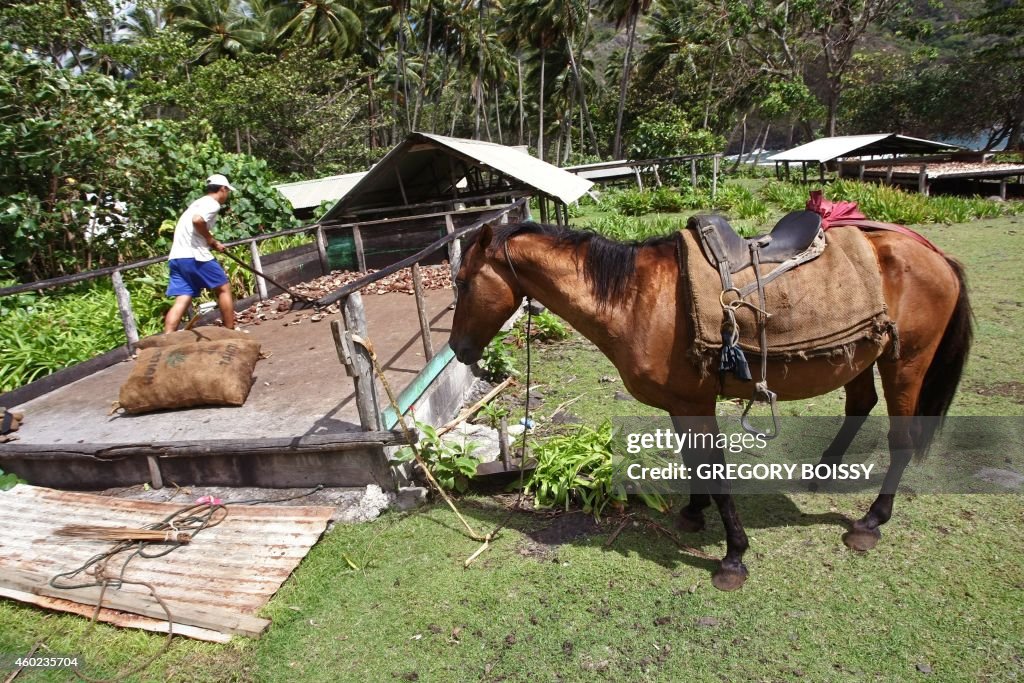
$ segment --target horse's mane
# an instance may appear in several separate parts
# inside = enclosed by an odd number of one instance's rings
[[[639,241],[622,242],[611,240],[591,230],[575,230],[555,225],[526,222],[494,227],[492,244],[500,250],[508,240],[518,235],[539,235],[553,239],[559,245],[577,248],[583,245],[588,245],[584,263],[584,276],[600,303],[611,304],[619,302],[624,296],[635,275],[636,256],[639,250],[645,247],[662,245],[676,239],[675,235],[658,236]]]

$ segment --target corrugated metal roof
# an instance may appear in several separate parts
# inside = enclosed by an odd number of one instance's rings
[[[554,197],[567,204],[577,200],[593,186],[591,182],[531,156],[515,148],[493,143],[414,132],[385,156],[322,219],[335,219],[351,211],[368,208],[389,207],[454,198],[453,185],[458,187],[470,167],[494,171],[523,188],[531,188],[538,193]]]
[[[331,507],[301,507],[229,505],[227,517],[218,525],[199,532],[191,542],[160,558],[135,557],[129,565],[124,578],[151,583],[174,614],[175,607],[214,608],[244,615],[254,615],[280,587],[324,531],[333,511]],[[78,568],[91,557],[112,547],[109,542],[55,536],[56,529],[68,524],[115,526],[139,528],[164,519],[192,501],[183,496],[180,503],[155,503],[21,485],[0,494],[0,583],[3,587],[5,574],[34,574],[49,577]],[[145,587],[125,584],[118,592],[149,596]],[[112,561],[111,568],[120,569],[121,559]],[[74,600],[74,591],[68,591],[67,600]]]
[[[871,134],[822,138],[774,155],[768,161],[824,162],[855,154],[865,156],[888,154],[932,153],[949,149],[959,149],[956,145],[893,134]]]
[[[366,175],[366,171],[332,176],[310,180],[279,184],[274,186],[283,195],[288,199],[294,209],[316,208],[324,201],[336,201],[340,199]]]

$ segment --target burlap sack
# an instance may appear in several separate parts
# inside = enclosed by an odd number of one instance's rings
[[[771,314],[767,326],[767,343],[770,357],[785,359],[849,353],[854,343],[868,338],[879,345],[892,330],[883,296],[881,277],[874,251],[861,231],[853,226],[826,231],[827,247],[821,256],[786,273],[766,286],[767,311]],[[716,358],[722,345],[722,324],[724,316],[720,300],[722,288],[720,276],[701,251],[698,237],[693,230],[683,230],[681,254],[688,292],[687,305],[695,333],[693,351],[696,361],[706,365]],[[737,309],[736,316],[740,331],[740,347],[750,356],[761,351],[755,312],[746,306]],[[734,286],[741,288],[754,280],[752,268],[733,275]],[[755,305],[759,304],[756,291],[744,299]],[[768,274],[777,264],[762,265],[762,274]]]
[[[203,342],[218,341],[228,339],[235,339],[250,340],[246,333],[217,326],[204,326],[186,330],[177,331],[167,334],[157,334],[139,340],[136,345],[137,350],[176,345],[189,342]]]
[[[119,404],[127,413],[142,413],[156,410],[205,405],[226,405],[239,406],[244,404],[252,384],[252,373],[260,353],[259,343],[246,339],[229,339],[198,344],[190,342],[173,346],[164,346],[140,350],[132,372],[120,389]]]

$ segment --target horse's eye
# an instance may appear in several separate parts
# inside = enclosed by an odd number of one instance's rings
[[[457,288],[462,289],[466,289],[467,285],[466,281],[461,279],[456,279],[454,282]]]

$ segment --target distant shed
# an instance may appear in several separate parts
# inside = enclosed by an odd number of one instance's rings
[[[547,221],[550,202],[557,222],[567,221],[567,206],[588,192],[594,183],[531,156],[520,149],[487,142],[414,132],[392,150],[350,188],[320,220],[325,241],[321,248],[321,257],[330,269],[364,269],[384,266],[411,254],[444,235],[476,221],[481,214],[512,203],[521,197],[533,197],[538,201],[541,221]],[[508,220],[523,220],[528,213],[517,210]],[[457,262],[457,245],[453,244],[452,260]]]
[[[346,195],[368,172],[359,172],[325,177],[316,179],[279,184],[274,186],[292,205],[294,214],[297,218],[305,220],[313,219],[317,208],[325,201],[336,202]]]
[[[826,167],[836,171],[838,177],[849,177],[915,187],[923,194],[929,194],[934,184],[940,181],[947,190],[985,194],[997,187],[991,181],[998,182],[998,195],[1006,199],[1010,178],[1017,177],[1015,188],[1020,189],[1024,165],[990,162],[991,154],[968,150],[956,145],[895,134],[872,134],[822,138],[772,156],[769,161],[775,161],[776,177],[789,176],[791,163],[801,163],[805,183],[807,179],[809,164],[817,164],[822,183]]]

